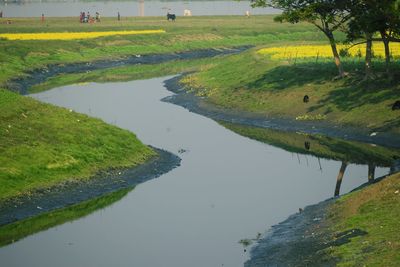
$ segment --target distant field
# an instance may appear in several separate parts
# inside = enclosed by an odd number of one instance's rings
[[[107,58],[116,58],[133,54],[166,53],[214,47],[228,47],[244,45],[265,45],[270,46],[286,42],[305,42],[320,43],[324,41],[323,36],[310,25],[306,24],[296,25],[273,23],[273,16],[253,16],[249,18],[242,16],[206,16],[202,17],[183,17],[174,22],[169,22],[163,17],[126,18],[118,22],[115,18],[103,18],[101,23],[91,24],[82,24],[75,18],[48,18],[44,24],[35,18],[24,19],[20,18],[12,20],[12,24],[0,26],[0,34],[9,33],[38,33],[118,31],[137,30],[155,30],[160,29],[165,30],[166,34],[146,35],[118,35],[82,40],[40,40],[12,41],[0,40],[0,66],[3,71],[0,75],[0,86],[10,79],[20,75],[29,70],[37,68],[53,63],[66,63],[88,61]],[[0,19],[1,24],[5,19]]]

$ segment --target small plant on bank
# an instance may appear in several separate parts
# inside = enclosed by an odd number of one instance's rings
[[[327,118],[327,116],[323,114],[310,115],[306,114],[305,115],[301,115],[296,117],[296,120],[326,120]]]

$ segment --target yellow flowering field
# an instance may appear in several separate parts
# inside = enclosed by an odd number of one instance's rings
[[[129,31],[114,31],[92,32],[65,32],[43,33],[12,33],[0,34],[0,38],[5,38],[9,40],[65,40],[84,39],[102,37],[106,36],[119,35],[124,35],[147,34],[154,34],[165,33],[165,30],[133,30]]]
[[[264,55],[270,55],[272,59],[304,58],[314,58],[318,57],[323,58],[332,58],[332,51],[330,45],[300,45],[298,46],[274,47],[269,48],[265,48],[258,50],[258,53]],[[352,57],[365,56],[365,44],[349,47],[351,46],[345,45],[338,45],[337,47],[338,51],[343,50],[348,50],[348,54]],[[380,57],[384,58],[385,56],[384,46],[382,42],[373,42],[373,52],[376,57]],[[393,57],[400,57],[400,43],[391,43],[390,45],[391,53]]]

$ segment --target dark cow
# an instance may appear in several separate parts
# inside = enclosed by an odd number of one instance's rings
[[[176,17],[176,15],[174,14],[167,13],[167,20],[169,21],[170,20],[175,21]]]
[[[309,96],[307,95],[306,94],[303,98],[303,102],[306,103],[310,102],[309,101]]]
[[[310,150],[310,142],[309,141],[305,141],[304,146],[306,150]]]
[[[396,110],[400,110],[400,100],[398,100],[392,105],[392,109],[393,111]]]

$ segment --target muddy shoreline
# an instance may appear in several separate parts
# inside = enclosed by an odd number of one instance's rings
[[[319,134],[331,137],[340,138],[345,140],[356,141],[384,146],[394,148],[400,148],[400,136],[392,133],[386,133],[382,132],[372,133],[371,130],[340,126],[331,124],[327,122],[317,121],[301,121],[290,119],[275,118],[248,112],[243,112],[219,107],[207,102],[205,98],[199,97],[193,93],[185,90],[179,82],[182,76],[178,76],[165,81],[165,85],[167,89],[176,94],[163,99],[163,101],[175,104],[183,107],[190,111],[210,118],[215,120],[256,127],[267,128],[292,132],[300,132],[310,134]]]
[[[327,215],[327,210],[330,205],[334,204],[338,197],[332,197],[319,203],[307,206],[301,212],[291,215],[284,221],[272,226],[250,251],[251,258],[243,264],[246,267],[261,267],[272,266],[276,267],[297,266],[316,266],[331,267],[335,266],[340,260],[324,253],[323,250],[334,246],[339,246],[349,242],[351,238],[368,234],[365,232],[356,228],[339,233],[334,233],[328,228],[331,226],[326,223]],[[350,191],[349,193],[361,190],[366,187],[379,182],[391,175],[395,174],[399,170],[395,170],[389,174],[375,179],[371,182],[367,182]]]
[[[175,60],[188,60],[205,58],[209,58],[222,55],[227,55],[239,53],[251,48],[251,46],[240,46],[240,47],[220,49],[206,49],[189,51],[176,53],[160,54],[133,55],[118,59],[113,59],[99,60],[91,62],[87,62],[66,64],[59,64],[49,65],[44,68],[38,69],[25,73],[27,75],[10,81],[6,84],[6,88],[11,91],[24,95],[29,94],[29,88],[33,86],[44,82],[49,78],[53,77],[60,74],[65,74],[78,73],[123,66],[145,64],[157,64]]]
[[[115,192],[121,189],[131,187],[158,177],[172,170],[180,165],[181,159],[177,156],[171,153],[157,148],[152,148],[159,154],[142,165],[131,168],[123,169],[116,169],[100,172],[87,180],[74,182],[72,181],[43,190],[37,190],[31,194],[18,197],[12,198],[0,203],[0,226],[4,225],[58,209],[79,203],[108,193]]]

